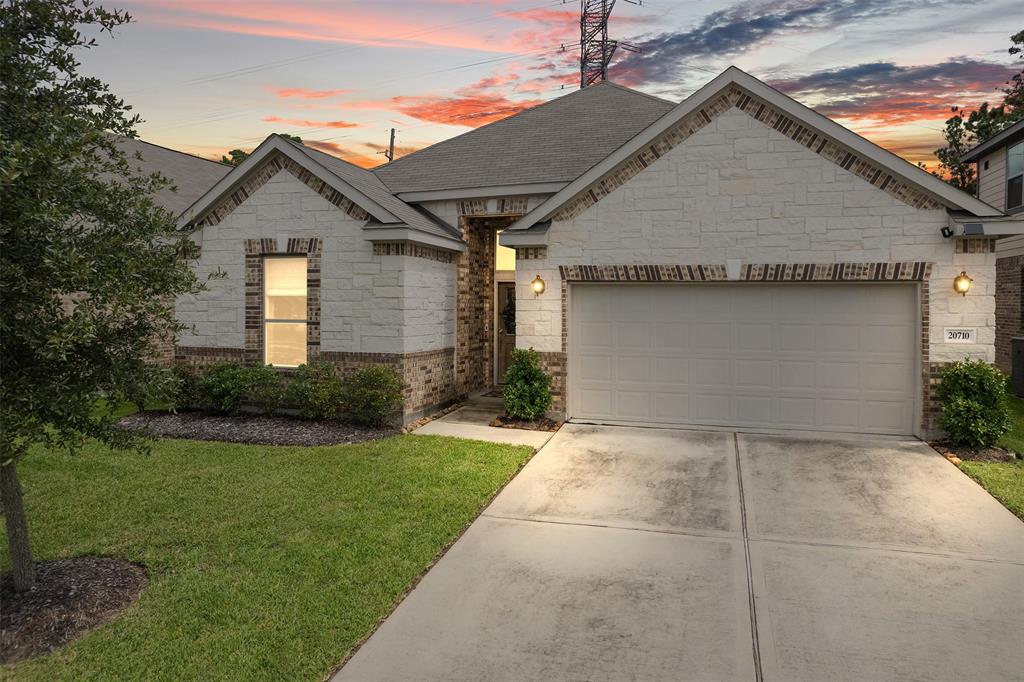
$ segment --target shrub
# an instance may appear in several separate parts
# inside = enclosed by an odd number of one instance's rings
[[[172,368],[174,387],[172,399],[174,409],[182,409],[197,405],[199,401],[199,385],[200,375],[196,368],[190,365],[177,364]]]
[[[243,367],[235,363],[219,363],[210,367],[200,378],[197,383],[197,403],[202,408],[229,415],[237,414],[246,400],[247,386],[246,373]]]
[[[538,353],[532,349],[513,349],[511,363],[506,373],[503,394],[505,409],[508,416],[519,419],[534,421],[544,416],[552,401],[550,390],[550,377],[540,369]]]
[[[244,368],[247,402],[267,415],[273,414],[282,405],[285,395],[285,389],[280,375],[272,366],[256,364]]]
[[[389,423],[400,409],[403,403],[401,378],[393,369],[379,365],[372,365],[352,371],[343,381],[343,404],[348,417],[356,423],[374,426],[381,426]]]
[[[957,444],[979,447],[992,446],[1010,427],[1010,409],[1006,376],[992,365],[980,360],[954,362],[943,371],[941,383],[938,388],[938,396],[941,403],[941,425],[951,441]]]
[[[286,397],[299,411],[302,416],[308,419],[330,419],[337,416],[342,406],[342,381],[334,376],[332,366],[325,362],[315,362],[299,366],[289,384]]]

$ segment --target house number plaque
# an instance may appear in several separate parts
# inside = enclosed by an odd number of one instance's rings
[[[973,344],[977,342],[977,332],[976,328],[958,327],[948,327],[944,329],[944,339],[945,343],[960,344]]]

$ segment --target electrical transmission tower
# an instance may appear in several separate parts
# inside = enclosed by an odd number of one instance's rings
[[[580,26],[581,30],[580,87],[582,89],[598,81],[607,79],[607,69],[616,50],[620,47],[629,51],[639,51],[638,47],[630,43],[610,39],[608,35],[608,21],[616,0],[581,0]],[[633,4],[642,4],[642,0],[625,0]]]

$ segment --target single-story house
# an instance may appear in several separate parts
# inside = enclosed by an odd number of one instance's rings
[[[1024,336],[1024,233],[1024,120],[1020,120],[962,156],[963,161],[977,164],[977,198],[1007,213],[1008,221],[1017,225],[1017,229],[996,242],[996,276],[995,299],[996,322],[995,343],[995,364],[1008,374],[1012,369],[1011,339]]]
[[[202,273],[220,268],[229,274],[201,296],[178,299],[177,316],[195,330],[177,339],[177,360],[197,364],[228,360],[266,362],[286,368],[317,359],[333,363],[340,373],[374,362],[394,367],[404,379],[407,421],[445,401],[499,384],[512,347],[536,348],[553,380],[555,413],[582,421],[930,435],[936,428],[935,384],[944,365],[967,356],[995,360],[995,239],[1005,224],[1005,211],[958,190],[733,67],[678,104],[605,81],[369,170],[273,135],[183,212],[179,224],[195,226]]]

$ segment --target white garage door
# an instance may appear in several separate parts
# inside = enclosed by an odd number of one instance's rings
[[[847,431],[867,433],[911,434],[914,412],[917,321],[916,287],[903,284],[751,284],[576,284],[572,285],[569,343],[570,416],[583,420]]]

